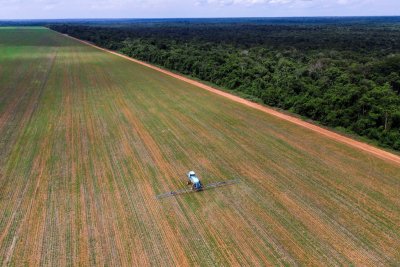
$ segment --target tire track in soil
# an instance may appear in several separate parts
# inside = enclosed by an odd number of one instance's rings
[[[101,84],[103,87],[105,83],[106,84],[108,83],[103,81],[102,80]],[[96,76],[98,80],[100,76],[101,78],[101,75],[97,75],[98,76]],[[153,195],[149,196],[152,198],[150,199],[153,199]],[[114,91],[113,93],[115,93]],[[147,200],[146,202],[148,202]],[[145,175],[144,174],[144,176],[145,176]]]
[[[151,144],[153,144],[152,148],[150,149],[151,153],[150,154],[153,158],[155,154],[156,156],[155,160],[159,162],[164,160],[163,156],[158,151],[158,148],[154,148],[157,146],[156,145],[153,140],[152,142],[151,140]],[[147,182],[150,193],[148,194],[148,198],[149,200],[145,203],[150,202],[155,202],[154,194],[155,196],[154,188],[153,190]],[[141,137],[143,141],[142,143],[147,145],[148,138],[150,138],[150,137],[145,129],[146,136],[142,137]],[[197,224],[197,222],[191,222],[190,225],[193,225],[189,228],[197,229],[201,229],[200,224],[199,227],[193,226]],[[139,127],[143,127],[136,124],[135,124],[134,128],[137,130]],[[164,161],[163,166],[167,166],[169,165],[165,162]],[[125,111],[128,113],[127,117],[131,117],[131,115],[129,115],[129,111]],[[187,220],[183,220],[179,222],[182,224]],[[124,107],[125,105],[121,103],[119,106]],[[178,244],[178,242],[174,241],[170,241],[173,243]],[[171,187],[170,183],[166,188],[171,188]],[[162,167],[163,170],[166,170],[167,167]],[[154,204],[148,206],[156,206],[155,203],[152,203]],[[179,257],[180,260],[184,259],[183,257]],[[160,183],[165,183],[163,179]],[[169,240],[172,238],[168,237],[166,238]],[[161,217],[158,221],[162,221]],[[164,230],[165,227],[160,228]],[[173,172],[174,171],[170,171],[169,173]],[[159,166],[158,162],[156,164]],[[180,246],[183,247],[187,247],[185,246]],[[163,189],[166,190],[168,189]],[[200,235],[203,236],[205,235]]]
[[[368,214],[376,220],[380,220],[382,218],[377,217],[371,212],[371,208],[365,209],[366,208],[361,209],[357,207],[351,206],[348,204],[357,202],[354,196],[354,191],[349,192],[349,187],[347,184],[346,187],[342,184],[339,186],[334,182],[329,179],[329,175],[325,175],[313,174],[317,176],[318,180],[323,182],[327,184],[326,186],[321,186],[325,190],[320,195],[316,194],[309,193],[316,189],[310,189],[307,184],[303,180],[301,184],[296,181],[289,181],[288,179],[288,183],[292,183],[295,188],[302,191],[302,198],[312,200],[311,203],[322,203],[326,202],[326,205],[330,204],[321,198],[321,196],[327,196],[330,201],[333,199],[337,199],[338,204],[340,204],[339,208],[345,206],[347,210],[343,210],[344,214],[352,215],[355,211],[359,210],[358,214]],[[394,236],[386,236],[387,242],[392,243],[387,247],[393,247],[395,240]],[[374,205],[368,205],[373,207],[378,210],[382,205],[381,203],[377,203]],[[393,223],[395,219],[394,214],[387,213],[387,218],[392,218]],[[336,164],[330,164],[326,166],[327,169],[331,168],[328,166],[337,166],[337,162],[333,162]],[[335,218],[331,218],[325,222],[328,223],[328,221],[335,221]],[[273,167],[278,170],[280,169],[279,165]],[[293,176],[298,176],[299,174],[294,173]],[[374,201],[370,199],[370,203],[374,203]],[[395,226],[394,222],[390,227]],[[351,175],[354,177],[358,177],[357,175]],[[293,143],[294,146],[299,143]],[[280,171],[284,172],[285,170],[282,169]],[[366,221],[362,223],[365,225]],[[287,141],[291,144],[290,140]],[[255,158],[254,161],[258,161]],[[360,177],[360,178],[364,179],[364,177]],[[338,192],[342,192],[339,195]],[[297,200],[301,202],[301,199]],[[364,183],[368,181],[363,181]],[[357,224],[361,222],[357,222]]]
[[[162,162],[165,161],[163,157],[158,150],[157,145],[152,141],[150,144],[150,148],[148,148],[148,141],[150,137],[146,130],[142,131],[137,130],[143,127],[143,126],[138,125],[139,121],[136,122],[133,128],[138,132],[140,141],[141,144],[145,144],[146,149],[144,150],[150,151],[149,156],[151,156],[153,160],[152,164],[159,166],[158,162]],[[148,194],[149,199],[148,202],[154,202],[154,196],[155,194],[154,189],[147,184],[151,194]],[[171,169],[168,168],[172,167],[166,163],[162,163],[163,167],[161,168],[166,171],[171,177],[171,173],[175,172]],[[121,92],[117,89],[111,90],[109,91],[116,95],[117,102],[119,99],[123,99],[125,98],[120,96],[117,92]],[[130,121],[132,120],[132,115],[128,113],[131,111],[123,112]],[[123,103],[121,102],[118,106],[119,108],[127,105],[127,103]],[[106,81],[101,82],[102,86],[105,84],[113,83]],[[156,220],[158,221],[162,221],[162,217]],[[180,257],[180,259],[183,259],[183,253]],[[143,157],[143,153],[139,156]],[[163,179],[160,183],[164,183]],[[129,147],[128,143],[126,147]],[[178,242],[173,242],[176,243]]]
[[[157,145],[147,131],[143,127],[135,116],[131,112],[130,110],[126,108],[126,104],[121,103],[120,107],[123,113],[131,124],[150,153],[151,156],[157,166],[164,171],[167,176],[173,177],[174,175],[169,166],[164,160],[159,150]],[[186,260],[185,251],[179,246],[179,240],[177,240],[170,226],[166,224],[164,220],[159,217],[160,230],[166,235],[164,240],[168,245],[166,246],[170,254],[173,258],[175,264],[180,264],[187,265],[188,263]],[[151,214],[159,214],[157,208],[154,189],[148,184],[145,189],[146,195],[142,195],[146,201],[143,203],[147,203],[146,207],[149,209]],[[161,179],[159,181],[163,184],[165,184],[165,180]],[[172,184],[166,184],[165,189]]]
[[[89,208],[87,202],[87,196],[88,196],[86,179],[83,173],[87,168],[87,160],[88,156],[87,145],[87,140],[84,121],[82,121],[82,113],[77,111],[77,107],[83,106],[84,97],[82,88],[84,88],[80,75],[82,71],[79,64],[81,59],[79,55],[79,48],[74,48],[69,59],[71,64],[78,67],[73,68],[69,68],[67,62],[65,64],[65,70],[68,71],[67,78],[70,87],[67,87],[64,94],[65,104],[66,140],[67,144],[66,153],[67,161],[69,164],[71,187],[70,185],[69,192],[72,196],[71,198],[74,212],[70,217],[69,223],[71,226],[71,232],[70,236],[73,247],[71,249],[71,257],[77,259],[73,262],[81,266],[88,266],[94,264],[91,254],[90,241],[91,236],[89,235],[90,227],[88,218]],[[72,240],[78,240],[75,242]]]
[[[185,121],[182,120],[182,117],[177,114],[169,112],[164,112],[160,111],[161,115],[159,115],[161,120],[168,125],[168,128],[171,128],[171,133],[179,132],[177,128],[170,124],[168,124],[168,119],[175,118],[179,118],[180,125],[185,125]],[[241,244],[247,244],[246,237],[239,234],[244,231],[233,231],[236,235],[240,236],[241,240],[236,244],[239,246],[244,248],[242,252],[236,250],[236,255],[249,255],[256,250],[248,245],[238,245]],[[222,240],[219,233],[213,230],[211,226],[206,229],[211,233],[211,236],[216,238],[220,241],[219,244],[219,248],[223,250],[229,251],[230,250]],[[160,102],[154,99],[147,99],[147,101],[151,102],[158,107],[162,106],[162,102]],[[210,223],[205,221],[204,221],[201,216],[196,216],[196,221],[201,221],[200,225],[205,225]],[[191,132],[202,132],[196,129],[191,123]],[[141,103],[145,100],[141,98],[136,95],[138,102]],[[236,224],[241,225],[241,224],[236,216]],[[232,225],[233,219],[225,225]],[[162,114],[169,113],[168,118]],[[233,263],[236,261],[231,261],[230,264],[235,264]],[[162,143],[162,141],[158,140],[158,143]],[[145,107],[141,107],[142,109],[146,109]],[[246,259],[242,256],[242,260]],[[236,264],[240,264],[239,262],[234,263]],[[260,252],[258,255],[262,255]],[[247,264],[251,263],[247,261]],[[247,251],[248,252],[243,252],[243,251]],[[225,235],[227,234],[222,234]]]
[[[213,93],[229,99],[233,101],[261,111],[279,118],[288,121],[297,125],[303,127],[337,141],[359,149],[383,159],[391,161],[400,164],[400,156],[396,155],[373,146],[344,136],[300,119],[280,112],[262,105],[250,101],[228,93],[183,76],[166,70],[133,58],[121,54],[110,50],[99,47],[89,42],[67,35],[56,33],[78,41],[82,43],[95,48],[112,54],[160,72],[200,88],[204,89]]]
[[[14,169],[23,164],[8,167],[19,191],[24,192],[19,210],[31,210],[29,215],[25,214],[23,228],[17,214],[19,237],[8,234],[0,244],[12,253],[7,253],[1,248],[0,255],[15,265],[31,264],[60,265],[67,263],[82,265],[256,265],[336,265],[396,263],[399,257],[393,249],[399,244],[398,228],[391,229],[399,219],[398,206],[395,196],[396,170],[390,161],[377,160],[372,154],[353,152],[345,145],[329,141],[324,149],[319,149],[327,140],[300,128],[301,136],[294,137],[295,125],[280,123],[278,119],[220,99],[216,101],[204,90],[180,90],[189,87],[166,76],[157,76],[151,71],[112,57],[84,45],[74,44],[61,49],[57,58],[58,73],[63,76],[60,85],[63,89],[61,107],[52,109],[58,112],[47,118],[52,123],[40,131],[36,126],[29,134],[37,134],[40,142],[31,155],[35,158],[27,176]],[[156,192],[184,186],[179,174],[192,166],[198,167],[205,179],[217,180],[229,176],[241,176],[241,183],[236,186],[173,198],[160,202],[154,198]],[[52,161],[54,153],[62,149],[64,142],[66,146],[56,161]],[[381,170],[383,182],[373,178]],[[33,147],[29,140],[17,144]],[[48,99],[47,93],[41,97],[54,104],[54,99]],[[65,200],[57,199],[58,191],[65,196]],[[43,139],[43,131],[49,132],[48,140]],[[15,204],[21,193],[12,195]],[[16,232],[14,223],[8,232]],[[309,147],[313,135],[316,143]],[[332,149],[333,155],[323,154]],[[351,180],[346,184],[346,173]],[[40,186],[37,190],[37,181],[40,177]],[[385,199],[371,192],[384,195]],[[365,158],[371,163],[362,163]],[[357,164],[361,168],[350,168]],[[35,201],[32,207],[32,193]]]
[[[347,258],[355,261],[360,260],[360,261],[364,260],[364,264],[368,263],[371,264],[370,260],[373,259],[375,263],[383,259],[378,257],[374,251],[370,251],[365,246],[355,243],[360,241],[350,232],[332,219],[321,221],[321,219],[325,219],[327,217],[318,210],[312,210],[305,213],[303,211],[306,209],[310,209],[307,204],[305,204],[303,200],[296,199],[297,203],[288,198],[286,193],[273,192],[273,188],[277,186],[272,185],[268,190],[279,202],[283,204],[286,209],[288,209],[290,214],[295,214],[297,220],[301,221],[305,225],[315,237],[324,237],[319,243],[322,244],[324,239],[329,238],[329,242],[330,246],[334,247],[337,252],[340,252],[340,255],[347,255]],[[255,167],[251,168],[245,165],[244,168],[248,168],[248,171],[259,173]],[[268,184],[260,181],[259,187],[264,187]],[[349,250],[343,250],[343,246],[345,243]],[[337,239],[343,240],[337,243]],[[305,199],[303,195],[301,199]],[[334,252],[335,255],[339,253]],[[358,254],[362,255],[357,257]],[[293,205],[297,205],[294,208]],[[349,262],[345,264],[351,264]]]
[[[231,257],[228,263],[237,265],[244,264],[256,264],[255,259],[243,256],[255,254],[262,258],[265,255],[249,244],[247,235],[240,234],[246,230],[244,229],[239,229],[231,231],[235,233],[235,243],[237,247],[241,247],[243,249],[235,251],[235,256],[242,255],[242,257],[235,259],[235,257]],[[172,133],[178,133],[180,129],[174,127],[174,124],[168,123],[169,120],[175,119],[179,121],[178,125],[191,125],[190,133],[202,133],[204,129],[198,129],[193,123],[189,123],[179,114],[170,110],[168,111],[161,111],[159,115],[160,119],[165,123]],[[209,226],[207,229],[209,235],[217,239],[218,245],[219,248],[224,251],[230,251],[233,249],[227,246],[226,237],[227,233],[220,233]],[[231,225],[247,225],[246,222],[242,220],[242,214],[235,214],[241,217],[233,217],[221,212],[219,220],[218,222],[226,226]],[[154,98],[146,100],[158,107],[163,106],[163,102]],[[212,141],[211,137],[207,135],[203,135],[199,140],[203,140],[205,144],[213,142]],[[201,216],[196,216],[196,221],[201,222],[200,225],[209,225],[210,222],[205,221]],[[138,97],[139,104],[145,100]],[[256,235],[252,241],[255,242]],[[162,141],[158,140],[158,142],[162,144]],[[256,205],[256,203],[252,203],[252,205]],[[146,109],[144,106],[142,109]],[[169,114],[167,116],[163,114]],[[208,142],[204,140],[210,140]],[[220,174],[215,176],[221,176]],[[225,236],[225,238],[221,237]]]
[[[114,156],[110,157],[112,158],[105,159],[100,162],[105,162],[107,166],[106,170],[113,170],[110,175],[114,178],[111,179],[114,181],[113,186],[118,186],[117,180],[122,178],[122,176],[117,178],[114,173],[118,174],[120,170],[115,170],[114,166],[119,166],[118,162],[114,158]],[[93,86],[99,88],[106,89],[106,91],[109,91],[110,95],[114,94],[116,89],[112,90],[108,88],[105,85],[109,84],[109,81],[103,79],[103,77],[96,75],[96,80],[93,76],[90,80],[93,82]],[[124,207],[122,199],[121,192],[126,190],[116,190],[117,200],[118,198],[121,204],[116,206],[119,207],[119,214],[124,215],[120,217],[125,218],[124,214],[127,214],[127,211],[122,209]],[[124,253],[124,249],[121,243],[122,235],[116,239],[116,242],[120,243],[119,247],[119,251],[120,251],[122,255],[126,255],[130,253]],[[98,125],[97,129],[104,129],[108,128],[102,124],[102,119],[98,118]],[[109,151],[109,147],[105,146],[104,148],[106,152],[101,154],[109,155],[115,155],[114,151]],[[119,236],[121,231],[114,228],[114,232]],[[130,144],[126,144],[126,148],[130,148]],[[101,166],[101,164],[94,164],[97,166]],[[125,221],[123,219],[122,222],[124,224]],[[103,89],[102,94],[105,93]],[[105,131],[101,133],[106,134]],[[140,243],[136,243],[139,245],[140,248]],[[126,197],[130,197],[127,194]],[[154,224],[155,222],[150,223]],[[145,176],[147,175],[143,175],[143,177]],[[99,99],[99,97],[96,98]],[[148,260],[143,260],[146,261]]]
[[[156,101],[154,102],[158,104],[154,104],[157,106],[162,105],[163,102],[162,101],[158,101],[158,102],[154,99],[147,99],[147,101]],[[162,122],[167,121],[167,117],[162,115],[163,113],[163,112],[161,112],[162,114],[161,113],[160,117],[164,117],[166,119],[161,121],[164,121]],[[168,111],[169,117],[174,117],[177,115],[170,114]],[[193,129],[193,132],[201,132],[205,129],[202,129],[198,131],[197,131]],[[181,121],[182,124],[185,124],[185,121]],[[191,128],[193,128],[193,123],[191,123]],[[170,127],[170,125],[167,127],[172,128],[174,127]],[[182,118],[178,118],[181,120],[182,120]],[[144,99],[141,101],[145,101]],[[202,136],[205,137],[207,136]],[[210,142],[212,141],[211,139]],[[287,139],[286,137],[285,139]],[[186,123],[187,125],[187,122]]]
[[[241,140],[237,143],[245,145],[246,143],[246,140]],[[323,177],[321,175],[320,179],[329,181],[329,179],[325,179],[329,176]],[[243,149],[246,150],[247,150],[246,147],[247,146],[243,146]],[[255,162],[262,160],[260,158],[260,160],[254,159]],[[283,136],[278,134],[277,137],[281,136],[281,137]],[[340,193],[340,191],[344,192],[344,190],[339,190]],[[335,190],[336,195],[338,191]],[[235,144],[231,142],[233,146]],[[304,147],[302,150],[306,150]],[[298,186],[302,186],[300,183]],[[334,164],[333,166],[338,166]],[[343,187],[342,185],[342,189],[344,189]],[[227,154],[227,152],[224,153]],[[290,183],[290,181],[287,182]],[[315,202],[318,203],[318,202],[319,201]],[[283,138],[286,139],[288,138]],[[333,219],[332,217],[331,220]],[[297,142],[296,144],[298,144]],[[287,156],[289,156],[288,154]],[[283,169],[282,171],[284,171]],[[231,135],[232,137],[232,134]]]
[[[42,79],[42,83],[38,89],[38,94],[30,104],[26,110],[24,117],[27,121],[22,124],[27,125],[31,123],[33,116],[34,116],[48,81],[49,76],[52,70],[55,60],[57,56],[57,51],[56,51],[49,55],[49,62],[43,77]],[[0,244],[2,244],[4,239],[9,232],[12,223],[15,223],[15,219],[17,212],[21,210],[24,198],[21,198],[26,194],[30,184],[31,183],[27,182],[22,192],[22,195],[17,202],[17,206],[13,210],[13,212],[5,229],[0,237]],[[32,198],[27,207],[26,212],[23,216],[20,223],[16,227],[13,239],[14,240],[10,248],[14,249],[20,233],[31,215],[33,208],[34,203]],[[39,188],[40,181],[43,174],[43,170],[39,170],[39,173],[36,177],[36,185],[34,191],[34,196]],[[43,161],[38,162],[37,160],[33,163],[32,170],[35,170],[37,166],[42,166],[46,163]],[[9,261],[10,260],[13,252],[9,250],[8,255],[10,255]],[[47,147],[42,145],[42,149]]]

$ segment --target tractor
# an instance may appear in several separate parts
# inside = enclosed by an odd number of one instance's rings
[[[187,185],[192,185],[192,190],[195,191],[199,191],[203,190],[203,186],[199,179],[196,175],[194,171],[191,171],[187,173],[188,179]]]

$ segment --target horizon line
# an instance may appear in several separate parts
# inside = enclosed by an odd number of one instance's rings
[[[0,19],[0,21],[23,21],[44,20],[48,20],[46,21],[53,20],[151,20],[158,19],[162,20],[173,19],[276,19],[283,18],[281,19],[300,18],[371,18],[396,17],[400,17],[400,15],[332,15],[326,16],[287,16],[289,17],[283,16],[268,16],[264,17],[254,16],[255,17],[250,16],[246,16],[240,17],[242,16],[218,17],[109,17],[87,18],[83,17],[79,18],[41,18],[7,19]]]

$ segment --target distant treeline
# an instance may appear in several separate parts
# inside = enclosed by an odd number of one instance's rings
[[[106,48],[119,51],[127,55],[186,74],[236,92],[263,103],[299,114],[328,126],[344,129],[376,141],[381,145],[400,150],[400,23],[389,19],[373,23],[363,22],[352,23],[266,24],[248,23],[244,21],[225,23],[150,23],[114,26],[52,25],[52,29],[89,41]]]

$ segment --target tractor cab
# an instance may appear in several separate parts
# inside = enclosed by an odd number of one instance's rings
[[[197,191],[199,191],[203,189],[203,187],[199,179],[196,175],[194,171],[190,171],[188,174],[188,180],[189,178],[188,184],[190,185],[191,183],[192,187],[192,190]]]

